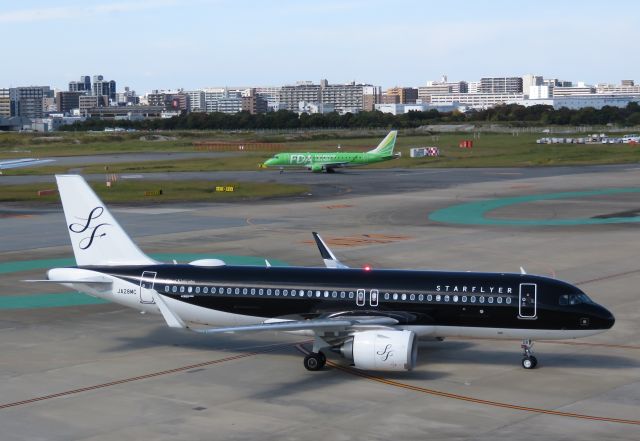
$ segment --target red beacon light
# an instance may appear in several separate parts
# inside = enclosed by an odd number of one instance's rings
[[[371,271],[372,267],[371,266],[367,264],[367,266],[366,264],[363,268],[363,270],[369,272],[367,271]]]

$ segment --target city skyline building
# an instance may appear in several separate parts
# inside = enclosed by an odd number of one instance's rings
[[[523,92],[523,77],[485,77],[480,79],[480,85],[478,93],[483,94],[519,94]]]
[[[10,89],[8,88],[0,88],[0,117],[4,117],[6,118],[11,117],[13,113],[12,110],[12,103]]]

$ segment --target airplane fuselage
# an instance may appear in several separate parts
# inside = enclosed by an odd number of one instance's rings
[[[68,280],[75,270],[106,276],[114,281],[109,292],[102,292],[94,287],[78,285],[81,290],[127,306],[151,312],[158,312],[150,290],[162,294],[184,320],[205,325],[226,326],[257,324],[270,319],[292,318],[296,319],[326,316],[380,315],[396,318],[401,328],[412,330],[422,337],[446,337],[453,336],[539,339],[558,339],[582,337],[598,333],[610,328],[614,322],[612,314],[605,308],[593,302],[578,288],[565,282],[540,276],[522,274],[393,270],[336,269],[296,267],[259,267],[237,266],[205,267],[163,264],[150,266],[89,267],[56,269],[49,276],[53,279]]]
[[[307,168],[313,171],[319,171],[333,168],[354,166],[372,164],[389,160],[394,159],[394,155],[383,155],[367,152],[335,152],[323,153],[298,152],[294,153],[282,153],[277,155],[264,162],[265,166],[270,167],[296,167]]]

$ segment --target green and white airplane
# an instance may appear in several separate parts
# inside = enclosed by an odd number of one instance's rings
[[[293,167],[306,168],[314,172],[322,172],[333,173],[336,168],[352,166],[360,166],[390,160],[398,157],[399,154],[394,155],[393,151],[395,146],[397,131],[394,130],[389,133],[376,148],[367,152],[338,152],[320,153],[316,152],[298,153],[280,153],[265,161],[263,167],[278,167],[282,169],[286,167]]]

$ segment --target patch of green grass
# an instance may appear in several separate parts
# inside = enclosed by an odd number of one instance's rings
[[[223,202],[239,200],[269,198],[302,195],[309,191],[308,187],[302,185],[256,182],[172,181],[121,180],[115,183],[108,189],[104,183],[91,182],[91,186],[101,199],[109,203],[205,202]],[[55,185],[50,184],[3,185],[0,194],[0,202],[43,202],[54,203],[59,201],[59,194],[41,196],[36,195],[39,190],[55,189]],[[233,191],[216,191],[216,187],[233,187]],[[162,189],[162,195],[155,195],[145,196],[145,192],[154,192]]]
[[[402,152],[402,158],[370,166],[377,168],[401,167],[500,167],[631,163],[640,161],[640,147],[626,144],[605,145],[567,144],[539,145],[534,142],[541,134],[521,133],[518,137],[508,133],[482,133],[476,140],[470,133],[450,133],[434,135],[414,135],[406,136],[400,131],[395,152]],[[204,139],[219,142],[263,142],[268,141],[282,143],[284,151],[299,152],[366,151],[376,146],[383,136],[373,135],[356,137],[350,132],[336,132],[333,139],[325,139],[328,133],[315,136],[314,132],[297,132],[290,134],[271,135],[258,132],[243,132],[239,133],[196,131],[192,132],[126,133],[68,133],[51,135],[54,141],[44,141],[42,136],[27,135],[19,147],[12,148],[7,145],[7,139],[20,139],[20,134],[0,134],[0,159],[6,157],[40,157],[62,155],[87,155],[113,153],[156,152],[196,152],[193,142]],[[260,151],[242,151],[233,155],[211,159],[203,158],[172,161],[155,161],[115,164],[109,165],[108,173],[253,170],[276,152]],[[49,166],[34,168],[23,168],[4,171],[8,175],[29,175],[63,173],[80,168],[86,173],[105,173],[105,165],[61,166],[53,164]],[[409,148],[424,146],[438,146],[442,156],[435,158],[410,158]],[[458,148],[459,141],[472,138],[475,147],[469,149]],[[172,138],[164,141],[141,141],[142,136],[162,136]],[[22,153],[12,151],[20,148],[31,151]],[[585,134],[570,135],[566,137],[579,137]]]

